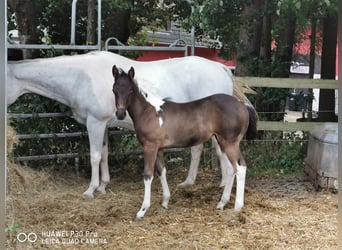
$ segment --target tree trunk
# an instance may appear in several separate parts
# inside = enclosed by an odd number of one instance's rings
[[[266,5],[265,9],[267,10],[263,17],[262,30],[262,36],[260,50],[259,75],[258,73],[258,75],[262,77],[269,77],[271,72],[270,71],[270,67],[272,59],[271,58],[271,52],[272,34],[271,36],[272,26],[271,24],[272,20],[272,16],[271,12],[267,11],[271,8],[270,3],[270,1],[266,1],[265,4]]]
[[[104,20],[104,24],[103,37],[115,37],[121,42],[125,44],[127,41],[130,35],[129,22],[131,15],[131,9],[113,9],[108,17]]]
[[[321,69],[321,79],[335,79],[336,75],[336,56],[337,34],[337,15],[331,15],[324,18],[323,23],[323,37]],[[318,120],[326,122],[327,121],[336,121],[335,110],[335,90],[320,89],[319,105]]]
[[[260,49],[262,29],[262,16],[255,13],[256,10],[260,9],[261,4],[261,0],[257,0],[249,5],[245,5],[244,9],[241,15],[241,19],[245,22],[240,26],[239,39],[239,45],[237,51],[237,64],[235,74],[239,76],[253,76],[257,75],[258,69],[258,62],[260,55]],[[251,32],[251,27],[253,27]]]
[[[316,30],[317,22],[316,17],[312,17],[311,20],[311,28],[310,47],[310,52],[309,71],[309,78],[312,79],[314,78],[315,58],[316,49],[315,51],[316,43]],[[313,95],[313,89],[309,87],[308,92],[307,105],[307,109],[308,113],[307,120],[310,121],[312,120],[312,104],[314,96]]]
[[[276,42],[277,44],[275,59],[276,66],[272,74],[273,77],[281,77],[288,78],[290,74],[290,69],[292,57],[293,47],[295,35],[296,19],[295,15],[290,9],[288,14],[283,16],[280,21],[283,29],[279,32],[279,36]]]
[[[88,0],[88,7],[87,11],[88,15],[87,24],[87,43],[88,45],[92,45],[96,44],[96,26],[97,22],[96,21],[97,13],[96,4],[96,0]]]
[[[36,12],[34,1],[16,0],[8,0],[8,4],[14,11],[16,15],[17,28],[18,28],[21,43],[26,44],[38,43],[37,27],[37,23]],[[23,52],[23,58],[26,59],[34,58],[39,56],[39,50],[32,50],[24,49]]]

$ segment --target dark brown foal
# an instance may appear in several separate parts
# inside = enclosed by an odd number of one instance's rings
[[[135,217],[140,220],[144,215],[150,205],[151,193],[151,185],[156,164],[163,190],[163,197],[162,206],[166,208],[170,197],[170,194],[166,178],[166,170],[164,165],[162,149],[172,147],[187,147],[196,145],[202,143],[215,136],[222,150],[227,155],[227,168],[230,163],[233,167],[235,173],[229,173],[225,181],[225,187],[220,201],[216,207],[222,210],[229,199],[235,175],[237,175],[237,192],[235,204],[235,210],[239,210],[243,207],[245,178],[246,170],[246,163],[240,151],[240,141],[247,132],[247,139],[253,139],[256,134],[256,127],[257,117],[255,111],[252,106],[247,106],[231,96],[223,94],[218,94],[187,103],[177,103],[166,101],[159,107],[155,107],[148,102],[145,97],[149,94],[142,95],[137,85],[134,80],[134,71],[133,67],[129,70],[128,74],[121,72],[113,65],[113,74],[115,81],[113,88],[115,96],[117,111],[116,115],[118,119],[124,119],[127,110],[133,121],[138,140],[143,145],[144,159],[144,175],[145,191],[144,200],[141,208]]]

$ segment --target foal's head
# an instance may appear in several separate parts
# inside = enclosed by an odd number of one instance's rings
[[[131,97],[135,86],[133,81],[134,75],[134,69],[132,66],[131,68],[127,74],[121,70],[119,71],[115,65],[114,65],[112,69],[113,76],[115,80],[114,84],[113,85],[113,92],[115,96],[116,107],[117,109],[116,115],[119,120],[123,120],[125,117],[127,108],[131,100]]]

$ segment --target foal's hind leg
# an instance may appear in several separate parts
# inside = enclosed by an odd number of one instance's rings
[[[163,154],[163,150],[159,150],[157,157],[156,163],[157,169],[160,179],[162,187],[163,193],[163,199],[162,204],[161,204],[163,208],[167,209],[168,204],[170,197],[170,193],[167,181],[166,174],[166,169],[164,163]]]
[[[227,185],[226,185],[220,202],[217,207],[218,209],[222,209],[228,201],[231,191],[234,178],[236,173],[237,179],[236,196],[234,208],[235,211],[239,211],[243,207],[244,201],[245,175],[246,177],[246,163],[240,151],[239,145],[239,141],[233,144],[229,145],[224,145],[225,151],[229,159],[229,162],[233,165],[234,171],[232,179],[229,176],[227,179]],[[230,179],[232,183],[229,183]]]
[[[236,196],[234,210],[239,212],[244,205],[244,193],[245,187],[246,171],[247,167],[242,165],[239,165],[238,163],[237,167],[236,180],[237,180],[236,189]]]

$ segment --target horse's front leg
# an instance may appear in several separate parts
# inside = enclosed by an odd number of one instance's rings
[[[154,168],[156,161],[158,149],[158,147],[154,145],[144,145],[143,149],[144,155],[144,184],[145,188],[144,195],[144,199],[141,208],[136,215],[136,220],[139,220],[143,218],[146,212],[150,206],[151,204],[151,187],[153,178]]]
[[[159,150],[158,153],[156,163],[157,169],[162,187],[163,195],[163,199],[162,204],[161,204],[163,208],[167,209],[168,204],[170,197],[170,193],[167,181],[166,174],[166,170],[164,162],[164,158],[163,150]]]
[[[91,116],[90,115],[87,119],[87,126],[90,148],[90,155],[92,172],[91,175],[91,180],[90,184],[88,188],[83,194],[85,197],[90,198],[94,198],[93,193],[95,189],[99,187],[99,166],[101,159],[101,155],[104,136],[105,126],[106,128],[106,122],[102,121],[100,121],[97,119]]]
[[[199,144],[199,145],[191,147],[191,161],[189,170],[188,175],[185,181],[179,184],[178,187],[186,187],[194,184],[196,179],[197,174],[200,161],[201,154],[203,149],[203,144]]]
[[[100,193],[105,194],[106,192],[106,185],[109,183],[110,179],[108,164],[108,128],[105,129],[103,144],[102,148],[101,163],[100,161],[101,172],[101,181],[100,185],[97,189]]]

